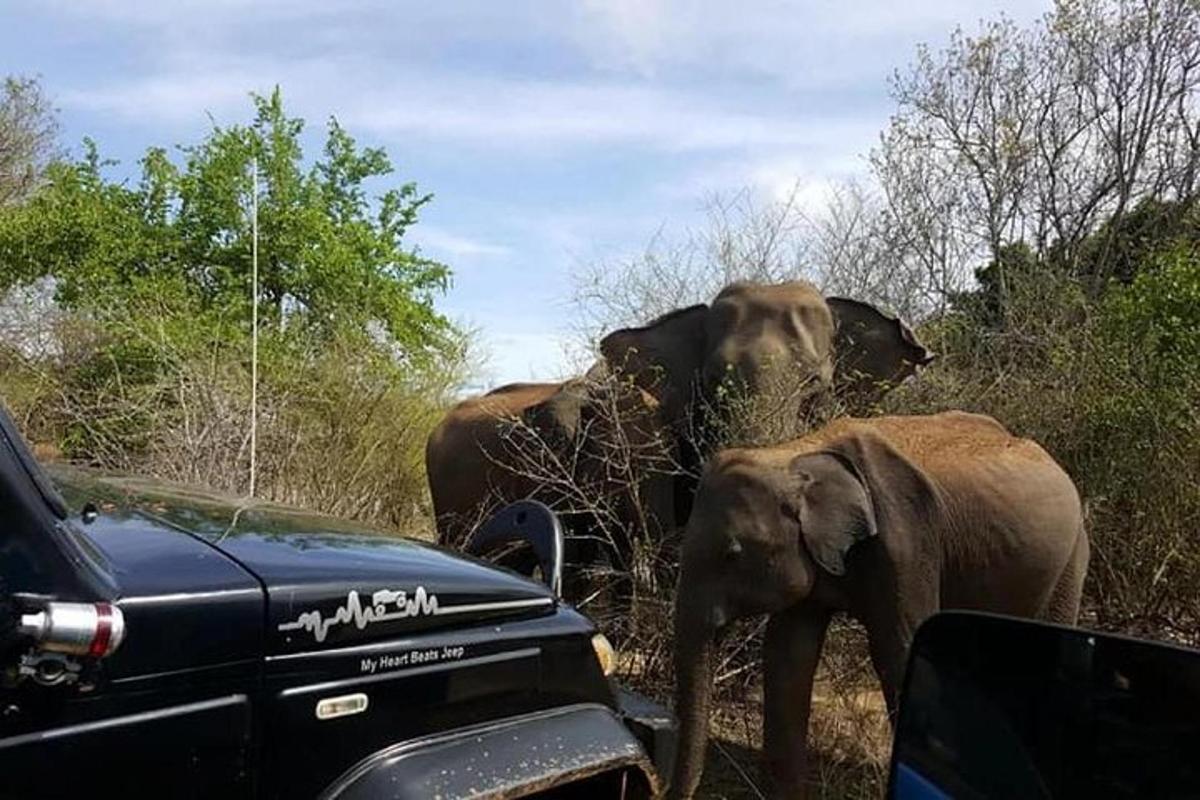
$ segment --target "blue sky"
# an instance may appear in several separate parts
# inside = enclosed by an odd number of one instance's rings
[[[565,368],[562,345],[572,337],[569,300],[572,273],[580,264],[636,254],[658,231],[678,231],[697,223],[705,195],[747,189],[771,198],[800,182],[814,198],[826,182],[863,172],[863,160],[891,112],[886,78],[912,59],[917,43],[941,44],[956,24],[969,29],[1002,13],[1024,23],[1048,10],[1048,2],[979,0],[812,2],[678,2],[674,0],[394,2],[367,0],[206,0],[0,0],[0,74],[38,74],[61,111],[65,144],[93,136],[105,154],[131,165],[148,145],[195,142],[212,124],[247,121],[251,110],[246,94],[280,85],[291,112],[307,118],[314,132],[333,114],[364,144],[386,146],[401,175],[437,195],[412,235],[415,244],[455,268],[455,285],[440,305],[451,317],[478,328],[488,361],[482,384],[560,376]]]

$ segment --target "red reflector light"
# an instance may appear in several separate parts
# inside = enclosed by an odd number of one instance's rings
[[[125,631],[123,614],[120,608],[109,603],[74,603],[51,601],[41,611],[21,616],[19,632],[34,639],[40,649],[94,658],[102,658],[114,652],[123,640]]]

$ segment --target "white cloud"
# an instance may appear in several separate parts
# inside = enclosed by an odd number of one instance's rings
[[[412,238],[422,249],[430,251],[435,255],[444,254],[453,257],[475,257],[506,256],[512,253],[511,248],[459,235],[443,229],[424,223],[413,229]]]
[[[503,384],[518,382],[551,382],[564,379],[573,374],[570,353],[574,349],[570,339],[548,326],[544,331],[531,331],[513,330],[511,323],[482,326],[478,328],[482,341],[487,343],[488,366],[473,385],[468,387],[472,392],[489,390]]]
[[[678,18],[671,19],[667,2],[659,0],[585,0],[582,4],[582,22],[577,31],[578,42],[600,59],[633,69],[644,74],[651,74],[680,36],[687,36],[680,30],[683,21]]]
[[[941,41],[956,24],[970,31],[980,19],[991,19],[1002,13],[1025,23],[1050,10],[1049,0],[925,0],[919,3],[903,3],[892,0],[858,0],[852,4],[825,1],[779,0],[733,3],[722,0],[586,0],[573,32],[576,40],[602,68],[652,75],[695,68],[709,74],[745,74],[769,77],[791,87],[823,87],[851,84],[866,75],[884,77],[896,63],[896,44],[906,48],[905,61],[917,41]]]
[[[659,185],[656,192],[662,197],[673,202],[687,202],[717,194],[721,195],[749,189],[764,201],[782,201],[791,198],[807,209],[820,208],[828,194],[828,187],[839,181],[863,176],[867,168],[866,157],[882,120],[841,121],[815,120],[811,128],[812,140],[800,148],[781,148],[758,155],[740,154],[734,157],[709,161]]]
[[[914,8],[889,0],[865,0],[851,8],[827,2],[801,4],[771,0],[753,5],[669,0],[592,0],[575,9],[516,2],[499,18],[487,3],[467,3],[455,13],[426,6],[402,10],[377,0],[357,0],[351,7],[313,0],[273,0],[251,3],[234,0],[185,0],[180,3],[58,0],[53,7],[60,18],[141,34],[139,44],[151,68],[63,91],[63,105],[143,121],[180,121],[244,107],[246,92],[280,83],[299,111],[336,112],[345,121],[377,135],[446,139],[486,149],[527,150],[584,146],[637,145],[671,152],[801,148],[822,136],[833,140],[848,117],[880,104],[886,70],[909,57],[918,38],[942,38],[956,22],[994,15],[998,0],[985,0],[972,8],[953,0],[939,0]],[[515,53],[549,51],[562,44],[590,57],[596,70],[564,70],[554,59],[514,69],[509,61]],[[1014,14],[1030,16],[1045,0],[1021,0]],[[442,62],[438,45],[460,55]],[[473,61],[473,50],[489,53]],[[504,68],[489,68],[497,57]]]
[[[424,89],[380,92],[349,113],[351,121],[380,133],[421,135],[519,149],[572,145],[636,144],[675,151],[771,146],[794,143],[812,135],[804,124],[793,118],[742,111],[714,100],[674,89],[609,83],[553,83],[541,81],[460,80],[435,87],[418,79],[404,82]]]
[[[239,26],[291,19],[310,19],[367,10],[368,3],[343,0],[336,3],[323,0],[172,0],[168,3],[161,0],[38,0],[40,4],[55,11],[62,19],[78,19],[93,23],[113,23],[161,32],[219,28],[229,30]]]
[[[176,74],[160,75],[104,84],[83,89],[66,89],[59,94],[58,100],[63,107],[151,122],[159,121],[173,123],[204,119],[207,112],[219,113],[237,108],[246,109],[248,92],[259,87],[251,74],[239,71],[222,71],[191,74]]]
[[[839,136],[854,120],[807,118],[792,108],[750,110],[734,100],[708,96],[690,89],[614,82],[557,82],[477,76],[445,76],[393,70],[384,86],[376,78],[379,66],[350,58],[339,62],[237,63],[141,76],[61,92],[63,106],[144,122],[202,120],[206,113],[245,115],[247,91],[265,91],[278,81],[293,107],[320,115],[333,112],[354,130],[387,137],[416,136],[471,145],[478,148],[522,151],[620,145],[637,146],[677,153],[758,148],[807,147]],[[346,93],[345,84],[359,86],[355,93]]]
[[[824,208],[830,199],[832,187],[835,182],[861,174],[865,166],[862,162],[840,163],[836,160],[818,164],[821,168],[818,172],[808,168],[805,162],[791,159],[783,159],[750,164],[747,168],[748,178],[746,184],[756,189],[767,199],[777,202],[791,201],[801,211],[816,211]]]

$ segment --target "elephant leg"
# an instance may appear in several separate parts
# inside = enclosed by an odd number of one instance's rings
[[[915,626],[911,629],[896,622],[889,622],[877,627],[868,625],[868,637],[869,649],[873,667],[879,679],[887,708],[890,722],[894,725],[896,717],[908,652]]]
[[[1074,546],[1072,554],[1056,583],[1043,616],[1047,621],[1070,625],[1076,625],[1082,593],[1090,554],[1090,545],[1087,534],[1081,526]]]
[[[939,610],[939,593],[937,581],[931,575],[898,575],[893,591],[877,591],[875,601],[868,605],[866,613],[859,617],[867,631],[870,655],[874,669],[879,679],[891,722],[895,722],[910,646],[916,630],[920,623]],[[900,598],[889,602],[885,598]]]
[[[807,743],[814,677],[831,615],[828,610],[798,607],[773,615],[768,624],[764,646],[764,752],[766,777],[776,798],[804,798],[806,791],[805,782],[808,770]]]

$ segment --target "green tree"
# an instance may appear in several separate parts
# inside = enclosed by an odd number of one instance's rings
[[[1107,279],[1124,284],[1133,283],[1141,270],[1156,263],[1159,257],[1179,246],[1185,247],[1200,244],[1200,220],[1195,197],[1184,200],[1162,200],[1148,196],[1122,216],[1109,218],[1081,243],[1075,266],[1081,277],[1092,283],[1096,282],[1095,272],[1107,264]],[[1050,259],[1068,269],[1056,249],[1051,251]],[[1101,289],[1110,288],[1104,284]]]
[[[367,186],[394,171],[383,149],[361,148],[335,119],[329,120],[323,157],[306,165],[301,144],[304,121],[287,115],[279,89],[266,96],[253,95],[255,118],[249,126],[216,127],[201,143],[180,148],[184,163],[176,165],[163,148],[150,148],[141,161],[141,179],[133,187],[104,179],[105,163],[89,141],[79,162],[54,164],[47,172],[48,184],[24,206],[0,212],[0,291],[44,277],[53,278],[58,302],[67,309],[108,315],[138,305],[129,300],[148,297],[175,301],[186,314],[240,324],[249,318],[251,236],[249,220],[252,162],[257,159],[259,182],[260,317],[264,326],[328,339],[349,334],[383,345],[407,360],[425,360],[454,345],[455,331],[434,308],[433,298],[448,286],[449,269],[405,245],[404,236],[431,197],[409,182],[370,197]]]
[[[447,266],[425,258],[404,239],[430,197],[411,183],[387,183],[393,167],[381,149],[359,147],[335,119],[328,122],[323,153],[306,160],[303,121],[286,115],[279,91],[254,98],[250,124],[216,128],[194,146],[147,149],[135,181],[117,182],[93,143],[86,140],[80,160],[51,164],[38,190],[23,203],[0,208],[0,292],[15,315],[0,328],[0,398],[14,410],[31,436],[78,461],[242,492],[248,488],[251,375],[250,319],[252,162],[258,165],[260,281],[256,492],[265,497],[407,528],[423,515],[423,443],[463,376],[463,336],[433,306],[450,277]]]

